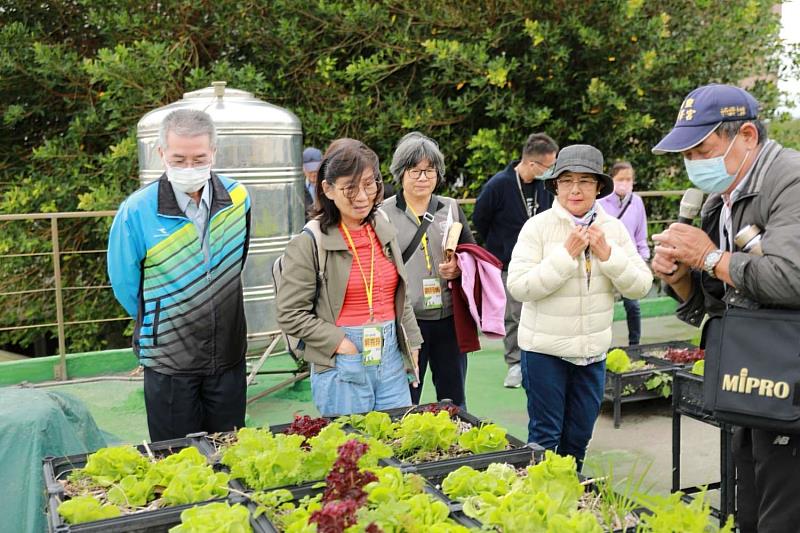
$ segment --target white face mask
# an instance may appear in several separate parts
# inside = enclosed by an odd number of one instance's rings
[[[200,190],[210,178],[210,166],[186,168],[171,167],[165,163],[167,178],[176,190],[189,194]]]

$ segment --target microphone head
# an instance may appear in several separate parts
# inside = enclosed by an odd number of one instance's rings
[[[698,215],[702,206],[704,193],[700,190],[695,188],[690,188],[685,191],[680,202],[679,213],[679,219],[693,220]]]

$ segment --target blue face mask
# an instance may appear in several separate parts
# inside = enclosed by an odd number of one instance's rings
[[[732,175],[729,174],[725,165],[725,160],[732,147],[738,133],[737,133],[722,156],[706,159],[700,159],[692,160],[684,158],[684,162],[687,173],[690,180],[695,186],[708,193],[722,193],[730,187],[739,171],[742,167],[749,156],[750,150],[748,150],[737,171]]]
[[[535,179],[540,180],[544,180],[542,181],[549,179],[553,176],[554,166],[550,166],[544,173],[540,175],[535,176]]]

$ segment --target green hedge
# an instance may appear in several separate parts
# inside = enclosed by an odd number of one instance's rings
[[[586,1],[448,0],[405,1],[257,0],[226,2],[203,0],[120,1],[95,0],[0,0],[0,136],[0,213],[112,209],[137,186],[135,124],[144,113],[219,79],[296,113],[303,121],[306,143],[323,146],[337,136],[359,137],[379,152],[385,173],[394,144],[403,133],[416,128],[438,139],[447,160],[449,184],[463,176],[464,187],[451,193],[473,197],[484,181],[517,155],[527,134],[544,129],[562,145],[585,141],[600,147],[608,159],[625,158],[634,162],[642,189],[676,189],[686,184],[679,158],[653,158],[648,150],[672,125],[680,101],[691,88],[713,81],[732,82],[776,70],[781,46],[772,2],[741,0]],[[0,290],[36,289],[51,283],[49,258],[1,260]],[[5,325],[54,321],[51,293],[0,298],[0,324]],[[15,223],[0,228],[0,253],[48,251],[48,225]],[[69,291],[65,308],[69,321],[123,314],[106,291]],[[125,345],[120,323],[74,326],[67,330],[70,351]],[[66,286],[87,286],[107,281],[103,262],[91,255],[69,257],[63,266]],[[109,221],[66,224],[63,248],[104,248]],[[774,78],[764,77],[753,88],[769,115],[779,98]],[[0,343],[30,344],[42,330],[0,333]],[[651,216],[664,218],[673,211],[675,199],[649,202]]]

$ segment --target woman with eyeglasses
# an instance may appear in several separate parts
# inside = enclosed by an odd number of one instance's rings
[[[573,455],[581,467],[601,403],[604,389],[606,353],[611,344],[614,297],[615,289],[627,298],[642,298],[652,286],[651,272],[639,254],[622,222],[606,213],[596,200],[613,192],[614,186],[611,178],[603,172],[603,156],[599,150],[589,145],[573,145],[562,149],[558,154],[553,174],[545,183],[556,196],[552,209],[533,217],[523,227],[509,263],[508,291],[523,304],[519,333],[522,361],[523,386],[526,391],[529,420],[527,440],[564,455]]]
[[[465,384],[467,368],[467,356],[459,349],[453,316],[452,295],[447,281],[460,277],[460,272],[455,254],[448,260],[443,249],[444,232],[447,228],[448,220],[463,223],[458,243],[474,242],[466,217],[454,199],[434,194],[437,185],[443,182],[445,171],[444,157],[434,140],[418,132],[413,132],[404,136],[398,143],[389,168],[399,188],[398,193],[384,202],[382,209],[398,230],[398,239],[409,277],[409,296],[424,340],[419,359],[419,386],[411,389],[412,403],[419,404],[426,367],[430,366],[438,401],[448,399],[466,410]]]
[[[422,340],[407,293],[407,279],[395,228],[384,215],[377,214],[377,206],[382,199],[383,190],[377,155],[362,142],[351,139],[336,139],[324,155],[318,171],[316,208],[312,223],[318,224],[317,246],[324,258],[322,279],[318,282],[317,253],[312,236],[306,233],[296,236],[289,244],[284,255],[282,280],[277,295],[278,323],[284,332],[305,342],[304,358],[310,364],[313,401],[322,415],[332,416],[411,406],[409,386],[418,384],[417,359]]]

